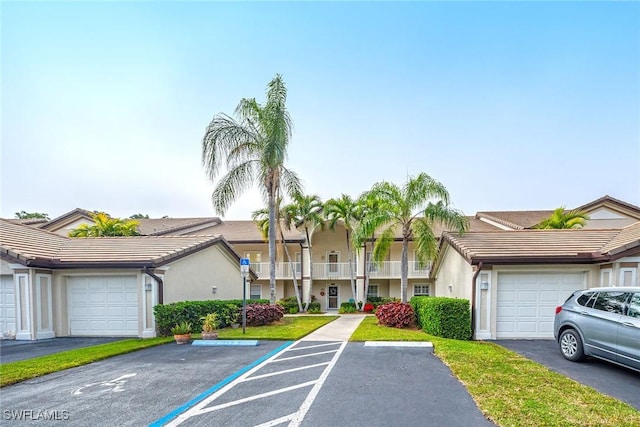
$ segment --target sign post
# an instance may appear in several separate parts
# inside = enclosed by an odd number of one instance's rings
[[[249,275],[250,261],[248,258],[240,258],[240,270],[243,281],[242,304],[242,324],[243,334],[247,333],[246,332],[246,280]]]

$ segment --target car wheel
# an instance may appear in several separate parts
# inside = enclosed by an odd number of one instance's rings
[[[582,341],[579,334],[574,329],[569,329],[562,332],[559,339],[560,349],[562,354],[565,359],[576,362],[581,361],[585,359]]]

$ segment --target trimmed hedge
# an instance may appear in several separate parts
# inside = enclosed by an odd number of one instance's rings
[[[463,299],[440,297],[432,297],[420,296],[411,298],[410,303],[416,314],[418,322],[423,330],[429,334],[445,338],[449,338],[461,340],[469,340],[471,337],[471,317],[469,300]]]
[[[211,313],[216,313],[220,321],[219,328],[223,328],[229,325],[242,306],[242,300],[207,300],[203,301],[186,301],[178,302],[162,305],[157,305],[153,308],[156,324],[156,328],[158,335],[165,336],[170,336],[172,327],[181,322],[188,322],[192,324],[192,333],[200,333],[202,328],[202,322],[201,318]],[[269,304],[269,300],[262,299],[260,300],[248,300],[246,304],[253,303]]]

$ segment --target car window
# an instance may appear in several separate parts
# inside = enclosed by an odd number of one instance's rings
[[[628,311],[627,315],[631,317],[640,318],[640,293],[634,293],[631,297],[628,307]]]
[[[588,304],[590,299],[594,293],[595,292],[586,292],[576,299],[576,302],[580,305],[584,306],[588,306],[591,304]]]
[[[624,312],[625,304],[628,294],[624,292],[599,292],[593,306],[594,309],[605,311],[616,314],[621,314]]]

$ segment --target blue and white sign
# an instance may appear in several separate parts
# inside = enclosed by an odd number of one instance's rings
[[[241,274],[243,277],[247,277],[249,273],[250,264],[250,260],[247,258],[241,258],[240,261],[240,268]]]

